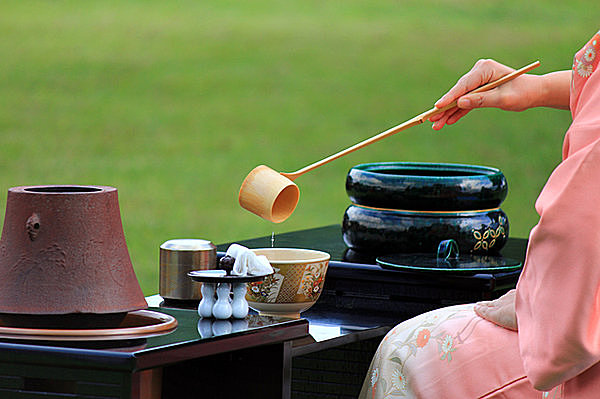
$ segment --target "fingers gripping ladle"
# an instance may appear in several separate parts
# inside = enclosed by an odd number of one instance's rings
[[[435,107],[413,118],[330,156],[307,166],[294,172],[278,172],[264,165],[258,166],[252,170],[244,180],[239,191],[239,203],[244,208],[267,220],[277,223],[283,222],[294,212],[299,199],[299,188],[293,181],[301,175],[357,150],[404,130],[423,123],[434,115],[444,112],[456,106],[456,101],[440,109]],[[470,92],[475,93],[490,90],[507,82],[539,66],[541,62],[537,61],[522,68],[484,85]]]

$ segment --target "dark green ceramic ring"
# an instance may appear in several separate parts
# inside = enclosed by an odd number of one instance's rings
[[[472,253],[487,254],[496,253],[504,246],[509,234],[509,225],[507,215],[499,208],[476,211],[435,212],[427,211],[402,211],[387,209],[380,209],[355,205],[351,205],[345,212],[342,227],[343,239],[347,246],[353,250],[380,254],[391,253],[413,253],[417,252],[435,254],[441,241],[451,239],[456,241],[460,253]]]
[[[382,162],[356,165],[347,173],[346,190],[351,201],[355,204],[381,208],[415,210],[448,211],[488,209],[498,207],[506,197],[508,188],[505,176],[499,169],[485,166],[441,163]]]

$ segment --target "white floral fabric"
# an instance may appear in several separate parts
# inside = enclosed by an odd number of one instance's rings
[[[429,312],[399,324],[385,336],[374,356],[360,395],[361,399],[401,398],[405,399],[428,398],[458,399],[481,398],[541,398],[562,399],[562,386],[546,392],[536,391],[525,376],[518,351],[517,333],[497,326],[478,317],[473,310],[473,304],[448,307]]]

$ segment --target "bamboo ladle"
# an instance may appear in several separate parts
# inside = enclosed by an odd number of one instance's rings
[[[296,171],[288,173],[284,172],[278,172],[264,165],[258,166],[251,171],[242,183],[239,193],[239,202],[242,207],[269,221],[279,223],[287,219],[294,211],[299,199],[299,188],[293,181],[301,175],[357,150],[411,127],[421,124],[433,116],[457,106],[456,101],[440,109],[435,107],[405,122],[321,160]],[[539,66],[540,62],[535,62],[469,92],[474,93],[490,90],[507,82]]]

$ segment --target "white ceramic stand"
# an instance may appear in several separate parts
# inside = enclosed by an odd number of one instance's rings
[[[232,315],[232,307],[230,301],[231,283],[219,283],[216,290],[217,294],[217,300],[214,304],[212,310],[212,315],[217,319],[222,319],[220,320],[229,319]]]
[[[232,316],[238,319],[245,318],[248,313],[248,303],[245,298],[247,290],[247,283],[234,283],[233,286]]]
[[[212,283],[204,282],[201,287],[202,300],[200,302],[198,308],[198,315],[204,318],[212,317],[212,310],[215,303],[214,295],[215,293],[215,288],[216,284]]]
[[[252,276],[228,276],[224,270],[208,270],[204,271],[194,271],[188,272],[188,276],[195,281],[202,283],[201,291],[202,295],[202,299],[199,304],[198,309],[199,316],[203,318],[209,318],[213,317],[218,320],[224,320],[232,317],[235,319],[243,319],[248,315],[249,309],[248,303],[245,297],[247,290],[247,282],[260,281],[265,279],[266,275]],[[233,299],[229,298],[231,297],[232,284],[233,286]],[[215,290],[217,298],[215,302]],[[201,335],[206,334],[205,330]]]

